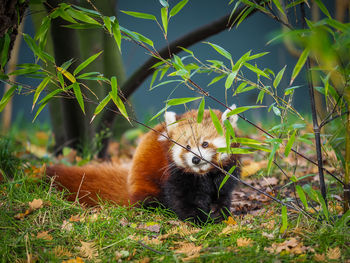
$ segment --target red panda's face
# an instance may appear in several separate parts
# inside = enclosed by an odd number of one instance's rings
[[[230,161],[230,156],[225,153],[218,153],[216,149],[226,147],[226,142],[225,137],[219,135],[211,119],[208,111],[204,112],[203,120],[199,123],[197,123],[197,111],[191,111],[182,115],[180,120],[174,124],[174,121],[170,122],[166,118],[168,134],[172,140],[176,141],[178,143],[172,145],[169,151],[169,156],[172,163],[186,172],[200,174],[205,174],[211,171],[215,167],[210,162],[222,167]],[[219,118],[222,117],[222,113],[218,111],[215,111]],[[167,115],[172,114],[170,120],[174,120],[175,114],[169,113]],[[235,119],[233,124],[235,125],[236,119]]]

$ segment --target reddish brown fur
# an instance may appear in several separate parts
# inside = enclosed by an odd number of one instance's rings
[[[136,150],[130,171],[118,165],[106,164],[87,165],[82,167],[69,167],[61,165],[52,166],[47,168],[47,174],[50,176],[56,176],[55,181],[70,192],[69,199],[74,200],[78,197],[80,202],[92,205],[96,204],[99,196],[103,199],[112,201],[120,205],[126,205],[133,204],[148,198],[155,198],[159,197],[161,186],[169,175],[167,169],[169,165],[167,156],[172,143],[167,140],[159,140],[160,134],[154,131],[149,131],[143,138]],[[177,118],[180,119],[187,119],[178,123],[179,127],[183,126],[184,131],[190,122],[194,130],[194,134],[209,136],[213,134],[217,134],[210,117],[209,111],[205,111],[202,122],[199,126],[196,121],[197,115],[197,111],[190,111]],[[165,131],[165,124],[160,124],[154,129],[161,133]],[[168,134],[176,141],[182,143],[181,139],[176,138],[176,133],[174,137],[172,133]],[[220,120],[222,114],[220,111],[213,110]]]
[[[103,199],[112,201],[120,205],[127,205],[128,203],[129,197],[127,185],[127,178],[128,170],[111,164],[98,164],[94,165],[88,165],[81,167],[69,167],[62,165],[58,165],[47,167],[46,173],[51,177],[55,176],[55,181],[60,188],[66,188],[71,193],[68,197],[69,200],[73,201],[78,197],[79,202],[93,205],[97,203],[99,196]]]

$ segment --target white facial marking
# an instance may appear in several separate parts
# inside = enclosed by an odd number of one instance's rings
[[[175,163],[177,165],[181,167],[185,167],[185,166],[181,158],[181,154],[183,150],[180,146],[176,145],[174,145],[172,149],[172,156]]]
[[[231,110],[227,109],[222,115],[222,122],[226,119],[228,119],[234,129],[235,128],[237,127],[238,116],[236,115],[234,115],[227,117],[227,114],[233,110],[236,109],[236,105],[234,103],[230,108]]]
[[[217,148],[225,148],[226,146],[226,139],[223,137],[218,137],[216,138],[212,141],[213,145]]]
[[[202,147],[199,147],[199,150],[197,147],[193,149],[192,150],[193,153],[189,152],[188,151],[185,155],[185,162],[188,167],[192,169],[195,173],[204,172],[205,172],[211,168],[211,165],[205,161],[211,162],[215,153],[216,152],[211,149],[206,149]],[[197,156],[192,153],[198,154],[196,155],[201,156],[201,157],[207,161],[201,160],[199,164],[194,164],[192,161],[193,157]]]

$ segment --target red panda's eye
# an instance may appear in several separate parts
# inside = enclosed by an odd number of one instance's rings
[[[202,143],[202,147],[205,148],[207,148],[209,146],[208,141],[207,143],[206,141]]]
[[[187,150],[191,150],[191,146],[189,145],[187,145],[186,148]]]

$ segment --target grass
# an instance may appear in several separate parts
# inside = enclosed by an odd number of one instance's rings
[[[235,216],[226,222],[218,224],[208,224],[201,227],[182,222],[170,211],[160,208],[150,210],[134,207],[122,207],[103,202],[98,207],[90,208],[83,207],[77,203],[68,202],[64,198],[65,193],[58,191],[44,175],[42,159],[34,158],[21,164],[16,156],[16,148],[11,147],[11,140],[0,139],[1,161],[9,166],[14,173],[11,179],[7,178],[0,185],[0,262],[7,262],[123,262],[180,262],[184,261],[195,262],[319,262],[323,260],[329,262],[350,262],[350,229],[348,225],[339,223],[339,220],[332,224],[316,219],[312,219],[290,212],[288,216],[288,229],[283,233],[279,233],[282,224],[280,206],[273,203],[268,205],[257,214],[248,214],[244,216]],[[29,204],[35,200],[40,201],[38,207],[30,208]]]

